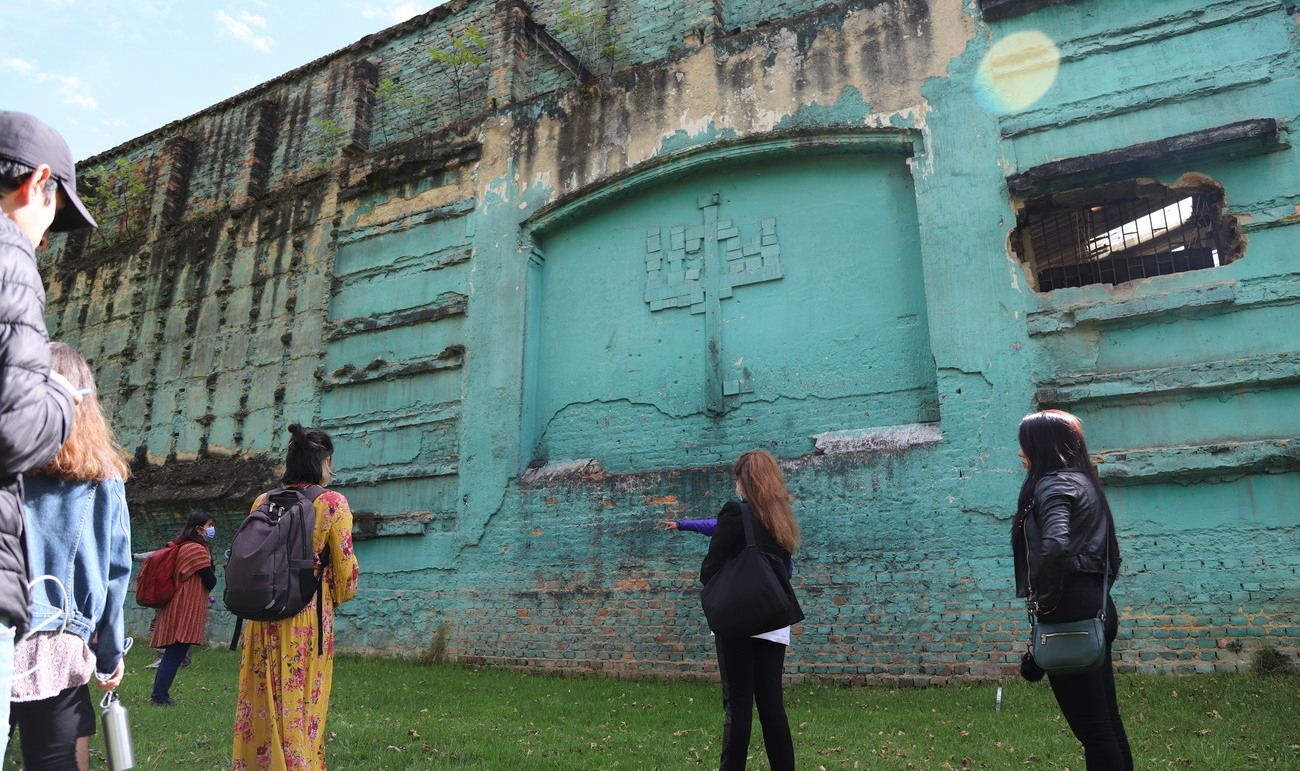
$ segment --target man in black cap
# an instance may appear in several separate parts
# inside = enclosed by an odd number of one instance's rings
[[[82,399],[64,377],[51,370],[47,331],[44,323],[45,295],[34,252],[45,245],[47,232],[96,227],[76,193],[75,167],[67,144],[54,130],[30,115],[0,110],[0,249],[0,365],[0,729],[7,726],[15,637],[24,634],[29,622],[26,550],[23,537],[22,472],[40,468],[55,456],[71,431],[74,407]],[[0,730],[0,757],[5,753],[8,731]]]

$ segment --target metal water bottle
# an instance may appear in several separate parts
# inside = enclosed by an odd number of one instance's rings
[[[121,703],[115,691],[110,691],[105,694],[100,704],[102,711],[101,718],[108,762],[110,771],[125,771],[135,767],[128,711]]]

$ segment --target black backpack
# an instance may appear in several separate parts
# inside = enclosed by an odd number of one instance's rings
[[[313,549],[313,538],[316,522],[314,500],[326,491],[321,486],[311,485],[304,488],[290,487],[271,490],[263,502],[247,516],[234,535],[226,568],[224,598],[225,607],[240,620],[276,621],[296,616],[321,590],[321,576],[316,569],[316,553]],[[325,549],[321,553],[322,569],[327,555]],[[237,625],[233,648],[240,632]]]

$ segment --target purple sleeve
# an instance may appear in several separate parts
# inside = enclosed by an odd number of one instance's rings
[[[710,519],[690,520],[677,521],[678,529],[696,532],[708,536],[712,536],[718,523],[715,517]]]

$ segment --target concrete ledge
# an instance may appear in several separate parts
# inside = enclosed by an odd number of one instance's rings
[[[1237,302],[1235,281],[1223,281],[1150,294],[1120,298],[1108,297],[1099,300],[1071,303],[1032,312],[1028,315],[1027,324],[1030,335],[1038,336],[1071,330],[1079,324],[1091,322],[1117,322],[1178,312],[1184,313],[1191,308],[1209,308],[1229,306]],[[1043,305],[1050,304],[1045,299]]]
[[[431,302],[417,308],[388,313],[375,314],[365,317],[351,318],[330,322],[325,338],[326,342],[333,342],[355,334],[372,332],[407,326],[439,321],[445,318],[467,314],[468,300],[466,295],[455,292],[445,292]]]
[[[911,447],[940,441],[944,437],[938,423],[917,423],[898,426],[852,429],[827,432],[813,436],[816,454],[830,455],[863,452],[881,452],[905,450]]]
[[[416,535],[424,535],[439,517],[430,511],[416,511],[393,515],[383,515],[372,512],[354,512],[354,540],[366,540],[389,536]]]
[[[980,0],[979,4],[984,21],[999,21],[1025,14],[1044,8],[1069,2],[1069,0]]]
[[[1051,295],[1039,295],[1040,310],[1028,312],[1027,326],[1030,336],[1042,336],[1071,332],[1079,325],[1093,323],[1097,324],[1130,323],[1161,319],[1174,313],[1185,318],[1189,312],[1215,313],[1225,309],[1235,310],[1251,306],[1278,304],[1292,304],[1300,300],[1300,277],[1285,274],[1221,281],[1163,291],[1152,291],[1155,284],[1141,286],[1128,296],[1116,296],[1116,290],[1098,285],[1073,291],[1068,300],[1062,300]],[[1077,299],[1081,292],[1092,296],[1087,299]]]
[[[391,186],[408,184],[411,180],[429,177],[479,160],[482,155],[481,145],[476,141],[460,137],[426,136],[411,139],[349,164],[345,183],[348,189],[341,192],[341,198],[349,199]]]
[[[321,389],[326,391],[339,387],[410,376],[434,371],[459,368],[464,364],[464,346],[457,344],[448,347],[434,356],[426,358],[395,362],[390,362],[379,356],[361,368],[349,364],[339,368],[332,373],[333,377],[322,382]]]
[[[385,222],[366,227],[353,228],[338,236],[337,243],[341,246],[351,245],[372,238],[406,230],[418,226],[464,216],[475,210],[475,198],[465,197],[444,205],[399,216]]]
[[[603,476],[604,470],[600,462],[594,459],[576,459],[548,462],[542,466],[534,468],[530,467],[526,470],[521,479],[521,483],[527,485],[537,485],[565,481],[578,481]]]
[[[1217,476],[1288,472],[1300,469],[1300,440],[1281,439],[1238,442],[1226,442],[1203,445],[1163,448],[1145,448],[1097,453],[1097,474],[1109,484],[1136,484],[1165,482],[1177,479]]]
[[[389,465],[349,471],[339,473],[337,478],[339,486],[372,485],[383,482],[417,479],[425,479],[443,476],[453,476],[459,473],[458,458],[451,456],[439,461]]]
[[[1180,400],[1195,392],[1245,387],[1263,389],[1300,381],[1300,353],[1271,354],[1139,370],[1110,373],[1093,373],[1041,382],[1035,398],[1040,405],[1071,405],[1090,400],[1114,400],[1128,397],[1147,400],[1156,396],[1176,391]]]

